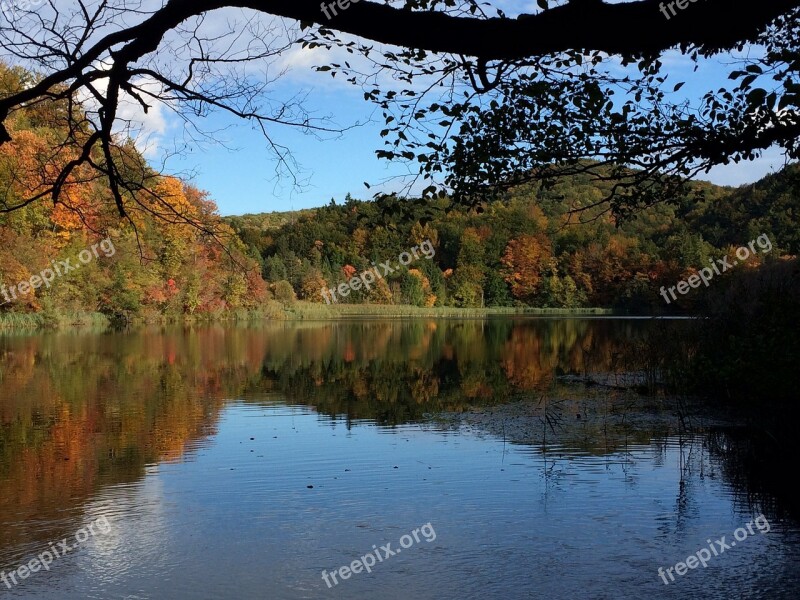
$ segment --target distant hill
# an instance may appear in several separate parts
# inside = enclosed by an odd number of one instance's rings
[[[392,198],[372,201],[350,199],[310,211],[231,217],[226,220],[249,248],[251,257],[262,262],[264,277],[271,285],[286,280],[298,296],[309,301],[324,301],[319,289],[338,286],[354,273],[371,268],[373,262],[393,261],[428,238],[437,252],[432,260],[420,259],[406,266],[394,264],[395,269],[373,287],[350,292],[339,302],[460,306],[611,307],[647,312],[667,309],[659,289],[677,284],[708,264],[767,233],[775,248],[747,259],[751,266],[787,254],[796,254],[800,240],[800,198],[797,165],[743,188],[726,188],[703,182],[693,183],[690,195],[639,212],[634,219],[615,223],[603,207],[590,208],[608,195],[612,182],[599,183],[580,176],[560,180],[552,187],[529,186],[512,191],[505,199],[474,210],[450,206],[445,199],[430,203]],[[691,310],[697,296],[688,294],[669,305],[668,310]]]
[[[733,189],[702,183],[692,184],[690,195],[642,211],[632,220],[614,223],[602,202],[614,184],[577,176],[561,179],[551,186],[530,185],[516,189],[499,201],[472,209],[450,205],[446,198],[431,202],[389,197],[376,201],[345,200],[316,209],[221,218],[208,194],[177,178],[151,173],[158,203],[145,193],[129,191],[130,220],[121,219],[103,180],[78,177],[68,183],[57,203],[41,200],[0,215],[0,326],[20,315],[38,315],[42,323],[73,322],[77,313],[99,313],[107,317],[160,319],[187,315],[221,317],[257,309],[276,316],[297,298],[314,302],[393,304],[459,307],[616,308],[647,313],[668,310],[692,310],[701,290],[695,290],[666,305],[660,292],[765,234],[775,248],[747,258],[750,266],[800,251],[800,167],[795,165],[751,185]],[[0,146],[0,206],[18,203],[40,187],[43,165],[53,169],[81,151],[79,143],[53,151],[54,140],[61,140],[57,105],[40,103],[16,112],[6,122],[13,140]],[[25,85],[32,75],[0,64],[0,95]],[[44,285],[43,277],[52,266],[83,256],[86,261]],[[359,289],[338,288],[353,275],[372,270]],[[150,169],[131,143],[127,159],[145,174]],[[113,243],[113,252],[98,252],[101,242]]]

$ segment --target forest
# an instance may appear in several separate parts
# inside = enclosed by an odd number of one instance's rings
[[[112,257],[102,257],[0,307],[6,323],[35,314],[44,325],[78,321],[92,314],[125,321],[191,317],[222,318],[248,310],[282,319],[297,300],[323,304],[322,289],[335,286],[380,261],[390,260],[428,239],[436,249],[435,258],[400,267],[369,290],[354,291],[344,302],[358,304],[477,308],[502,307],[576,308],[595,307],[636,314],[689,313],[697,309],[703,289],[666,305],[658,290],[696,274],[701,267],[763,234],[775,245],[770,254],[753,254],[744,269],[796,255],[800,244],[796,224],[800,200],[797,165],[737,190],[695,181],[686,195],[641,209],[623,218],[598,201],[607,196],[612,183],[602,184],[595,177],[571,175],[552,182],[519,185],[494,202],[466,207],[442,198],[435,201],[387,196],[362,201],[349,196],[314,210],[221,217],[209,194],[178,178],[152,173],[160,204],[143,195],[125,219],[115,212],[106,185],[90,175],[76,177],[55,202],[35,201],[18,210],[0,213],[0,284],[11,286],[27,280],[55,261],[71,257],[108,236],[117,250]],[[60,102],[40,102],[13,115],[14,140],[0,147],[0,188],[7,202],[36,195],[42,173],[58,170],[80,150],[57,145]],[[20,68],[0,67],[1,95],[27,85],[33,75]],[[125,158],[147,174],[146,161],[130,143]]]
[[[56,201],[41,199],[16,210],[0,212],[0,285],[15,286],[60,261],[70,260],[75,264],[80,253],[108,237],[117,251],[67,272],[51,284],[12,299],[0,308],[7,324],[59,325],[103,318],[126,321],[136,318],[152,319],[165,315],[218,315],[235,310],[256,308],[270,297],[266,285],[259,274],[257,265],[243,256],[243,247],[232,230],[224,223],[208,194],[183,181],[151,171],[142,155],[128,141],[124,157],[132,173],[143,173],[150,178],[155,194],[139,191],[139,200],[124,219],[114,208],[107,182],[80,171],[72,177]],[[48,176],[78,155],[79,147],[59,145],[59,115],[64,102],[42,102],[15,113],[10,126],[15,133],[14,141],[0,147],[0,190],[6,207],[22,198],[36,197]],[[19,68],[0,65],[0,97],[29,84],[34,75]],[[37,320],[24,318],[36,314]]]
[[[576,176],[564,178],[549,187],[533,184],[516,188],[503,199],[471,210],[452,206],[447,198],[432,203],[388,197],[366,202],[349,197],[305,214],[267,214],[225,218],[248,248],[250,256],[262,265],[264,278],[272,287],[294,292],[302,301],[323,302],[319,289],[336,285],[375,263],[394,258],[430,238],[436,249],[436,257],[401,267],[371,289],[353,292],[341,302],[430,306],[480,307],[609,308],[635,313],[692,312],[702,294],[683,296],[667,305],[658,290],[691,276],[711,260],[733,254],[736,248],[766,234],[776,247],[769,254],[761,253],[749,257],[746,267],[756,268],[765,261],[797,255],[799,239],[794,225],[800,204],[797,188],[798,168],[790,167],[753,185],[735,189],[696,182],[690,195],[644,209],[621,222],[593,205],[609,191],[595,182]]]

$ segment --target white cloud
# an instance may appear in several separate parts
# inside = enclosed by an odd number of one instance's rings
[[[309,69],[314,66],[323,64],[330,59],[330,54],[326,49],[320,48],[312,48],[297,46],[293,46],[291,49],[281,55],[278,64],[282,67],[288,69],[293,69],[298,68]]]
[[[117,122],[114,133],[131,138],[140,152],[147,158],[151,159],[157,157],[162,149],[162,145],[169,129],[169,120],[167,116],[167,106],[163,103],[146,96],[142,97],[149,106],[147,111],[137,99],[125,92],[121,92],[117,113]],[[99,101],[86,89],[81,89],[78,93],[79,99],[89,114],[96,114],[100,105]],[[161,85],[154,81],[143,78],[138,78],[130,83],[143,90],[157,96]],[[95,81],[92,86],[103,98],[108,92],[108,78],[103,78]],[[109,64],[104,64],[99,67],[105,69],[109,68]]]
[[[149,110],[145,112],[141,104],[128,94],[123,94],[118,109],[118,117],[121,121],[130,123],[131,128],[126,132],[131,136],[140,152],[147,158],[155,158],[160,152],[164,138],[168,130],[167,106],[159,101],[151,102]],[[138,85],[147,88],[154,88],[159,87],[153,82],[139,81]]]

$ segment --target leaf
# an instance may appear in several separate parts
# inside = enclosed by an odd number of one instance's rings
[[[749,92],[747,96],[747,100],[750,106],[763,105],[764,101],[768,94],[766,90],[760,88],[756,88]]]
[[[747,75],[742,81],[740,85],[740,89],[744,90],[744,89],[749,87],[755,80],[758,77],[755,75]]]

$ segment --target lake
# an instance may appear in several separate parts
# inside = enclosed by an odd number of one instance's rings
[[[669,401],[631,391],[629,374],[647,381],[647,370],[635,361],[641,339],[680,325],[647,320],[499,318],[468,320],[364,320],[141,329],[125,332],[1,334],[0,344],[0,597],[45,599],[466,598],[796,598],[800,589],[800,526],[790,498],[756,484],[752,470],[741,465],[742,429],[697,412],[688,427]],[[603,384],[587,386],[577,382],[591,376]]]

